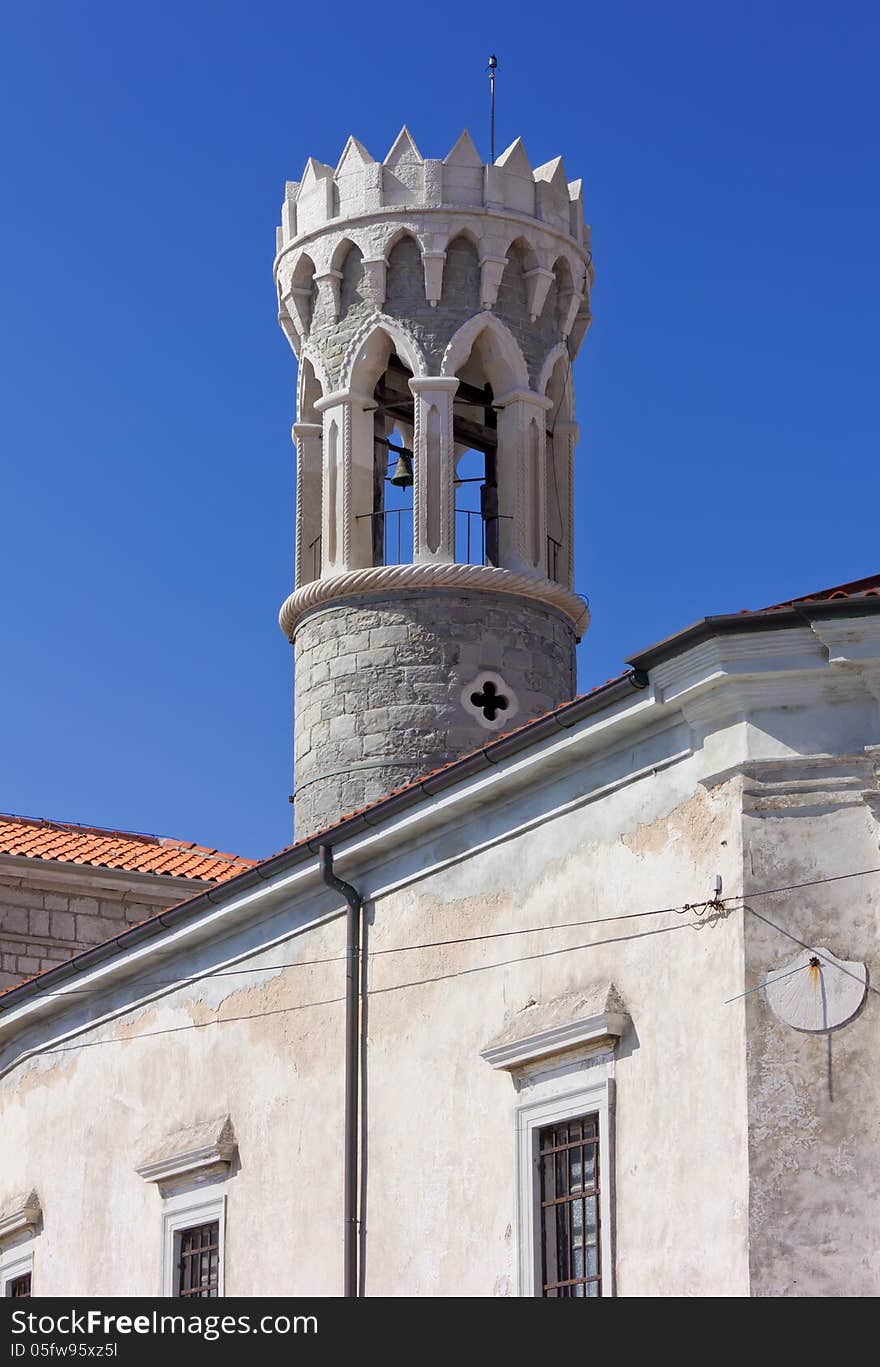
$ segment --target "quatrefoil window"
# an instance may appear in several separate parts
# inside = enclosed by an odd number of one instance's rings
[[[465,710],[486,730],[497,731],[503,727],[508,728],[519,709],[519,704],[515,693],[501,676],[492,671],[483,670],[461,690],[461,703]]]
[[[497,687],[490,679],[484,683],[482,690],[472,693],[470,700],[474,705],[482,710],[485,718],[490,721],[494,722],[499,712],[507,711],[509,705],[507,697],[499,691]]]

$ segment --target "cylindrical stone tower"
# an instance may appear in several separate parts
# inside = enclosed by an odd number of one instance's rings
[[[310,158],[301,182],[287,184],[275,264],[282,326],[298,358],[296,580],[279,618],[295,649],[295,805],[297,838],[309,834],[570,698],[575,690],[575,645],[590,620],[584,601],[573,592],[573,455],[576,435],[571,363],[590,322],[591,259],[579,180],[569,184],[560,158],[533,170],[519,138],[493,164],[485,166],[466,131],[443,161],[423,158],[405,127],[381,164],[351,137],[335,170]]]

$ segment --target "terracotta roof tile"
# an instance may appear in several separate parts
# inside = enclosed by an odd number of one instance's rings
[[[807,603],[844,599],[857,599],[869,597],[880,597],[880,573],[859,580],[821,590],[761,609],[761,611],[770,611],[789,608]],[[753,610],[744,610],[743,615],[748,615]]]
[[[117,831],[0,813],[0,854],[192,879],[217,883],[223,882],[252,867],[256,861],[186,842],[139,833]]]

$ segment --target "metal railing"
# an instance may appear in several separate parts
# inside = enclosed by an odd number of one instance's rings
[[[547,539],[547,572],[548,578],[556,582],[561,582],[559,573],[560,567],[560,554],[563,548],[561,543],[548,534]]]
[[[312,580],[316,579],[320,577],[322,568],[322,537],[320,533],[307,548],[307,552],[311,552],[312,556]]]
[[[379,510],[369,513],[357,515],[356,520],[371,519],[374,528],[378,522],[382,530],[381,541],[383,552],[382,563],[386,565],[411,563],[413,559],[413,510],[411,506],[402,508]]]

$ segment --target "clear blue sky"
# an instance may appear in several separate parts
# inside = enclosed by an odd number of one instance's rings
[[[443,156],[466,125],[487,156],[485,57],[499,53],[498,148],[522,133],[534,165],[562,152],[570,177],[582,176],[596,259],[595,322],[575,366],[582,436],[578,457],[578,587],[590,597],[595,619],[579,654],[582,690],[618,671],[625,656],[703,615],[753,607],[878,571],[878,86],[880,10],[874,3],[738,3],[502,4],[383,7],[190,0],[148,4],[6,0],[0,11],[0,125],[3,129],[2,316],[3,729],[0,810],[173,835],[257,856],[280,848],[290,837],[292,655],[275,622],[292,577],[294,360],[276,323],[271,266],[284,179],[298,179],[308,154],[334,164],[350,131],[380,160],[405,120],[425,155]]]

